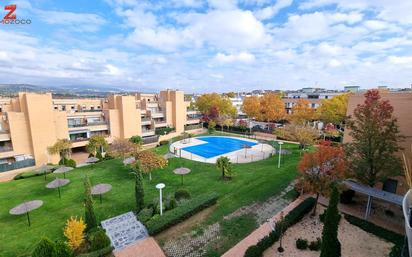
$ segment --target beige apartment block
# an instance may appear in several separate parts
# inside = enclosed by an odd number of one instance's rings
[[[111,95],[106,98],[87,99],[83,98],[73,98],[69,99],[53,98],[51,93],[42,94],[36,93],[20,93],[14,98],[0,98],[0,175],[10,172],[14,172],[48,163],[57,163],[60,158],[56,155],[49,155],[46,149],[60,139],[68,139],[72,142],[73,152],[84,152],[89,139],[92,135],[104,135],[110,144],[114,138],[129,138],[139,134],[143,139],[144,143],[157,143],[159,139],[168,138],[174,135],[201,127],[200,115],[196,110],[188,110],[190,103],[184,100],[184,91],[165,90],[157,94],[146,94],[140,93],[125,95]],[[166,127],[175,128],[170,135],[160,134],[160,129]]]

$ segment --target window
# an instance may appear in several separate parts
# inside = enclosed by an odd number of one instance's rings
[[[330,97],[326,95],[325,98],[326,99],[328,99]]]
[[[54,106],[54,110],[58,110],[58,106]]]
[[[66,110],[66,106],[64,105],[62,105],[62,111],[65,111]]]

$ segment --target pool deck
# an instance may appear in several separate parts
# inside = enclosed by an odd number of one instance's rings
[[[175,142],[169,146],[169,151],[179,157],[191,160],[196,161],[207,163],[216,163],[216,161],[219,157],[224,156],[228,157],[232,163],[248,163],[265,159],[271,156],[274,152],[274,148],[267,144],[262,144],[255,140],[250,139],[227,136],[229,138],[233,138],[239,140],[247,141],[257,143],[255,145],[245,151],[245,149],[242,149],[230,152],[220,155],[209,158],[206,158],[189,152],[181,149],[186,147],[204,144],[208,143],[195,138],[186,139]]]

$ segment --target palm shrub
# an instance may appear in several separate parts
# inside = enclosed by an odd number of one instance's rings
[[[40,242],[37,245],[32,254],[32,257],[55,257],[56,255],[56,248],[54,242],[53,242],[49,239],[45,237],[46,238],[42,238]]]
[[[341,217],[338,210],[339,192],[337,188],[333,187],[332,193],[330,198],[329,205],[326,212],[322,234],[322,239],[321,252],[320,257],[341,257],[341,245],[338,239],[338,229],[340,218]]]
[[[86,176],[84,180],[85,193],[84,198],[85,213],[86,231],[89,231],[94,228],[97,227],[97,220],[94,212],[92,195],[91,194],[91,184],[89,178]]]
[[[137,161],[135,166],[134,164],[134,166],[132,174],[134,175],[135,179],[135,199],[136,209],[136,213],[139,213],[144,207],[144,195],[143,180],[142,173],[140,167],[140,163],[138,162]]]
[[[216,167],[221,170],[222,174],[222,179],[230,179],[232,176],[232,166],[229,158],[224,156],[220,157],[216,160]]]

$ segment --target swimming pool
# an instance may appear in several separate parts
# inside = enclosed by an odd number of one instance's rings
[[[244,148],[244,145],[252,146],[257,145],[257,143],[249,141],[234,138],[230,137],[198,137],[195,139],[202,141],[206,142],[206,143],[182,148],[182,150],[192,153],[205,158],[211,158],[220,155],[239,150]]]

